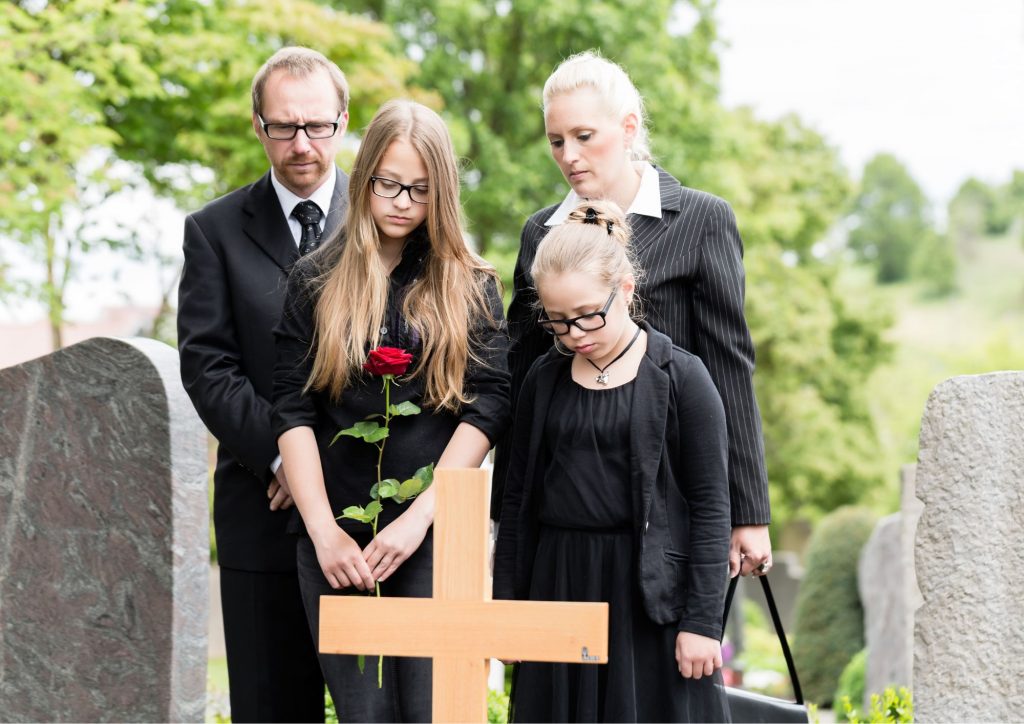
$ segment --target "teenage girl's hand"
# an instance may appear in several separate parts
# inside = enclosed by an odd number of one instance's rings
[[[355,540],[335,524],[315,533],[310,533],[323,574],[332,588],[338,589],[354,586],[360,591],[373,589],[374,582],[362,553]]]
[[[379,532],[362,553],[372,577],[379,582],[383,582],[397,570],[401,564],[413,554],[422,543],[430,526],[430,521],[412,507]]]
[[[679,632],[676,641],[675,657],[681,676],[685,678],[699,679],[703,676],[711,676],[714,671],[722,666],[721,646],[719,640],[688,632]]]

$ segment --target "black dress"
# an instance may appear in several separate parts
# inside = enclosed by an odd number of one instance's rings
[[[556,390],[544,432],[550,452],[540,503],[540,531],[529,596],[531,600],[605,601],[610,604],[608,665],[560,664],[524,662],[517,667],[512,694],[512,720],[526,722],[550,722],[729,721],[720,674],[698,680],[681,678],[675,660],[676,626],[655,625],[644,613],[636,578],[631,516],[628,431],[634,383],[597,391],[577,385],[566,373]]]

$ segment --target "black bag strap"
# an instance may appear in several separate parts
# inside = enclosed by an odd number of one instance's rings
[[[785,658],[797,704],[804,705],[804,700],[795,665],[771,589],[768,580],[767,573],[758,577],[765,595],[771,617]],[[736,575],[730,582],[725,600],[722,627],[724,632],[733,599],[740,576]]]

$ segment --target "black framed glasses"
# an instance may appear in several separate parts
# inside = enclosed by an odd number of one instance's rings
[[[371,190],[376,195],[385,198],[396,198],[404,191],[408,192],[411,201],[420,204],[426,204],[429,200],[429,186],[420,184],[407,185],[386,177],[370,176]]]
[[[540,317],[537,322],[543,330],[555,336],[563,336],[569,333],[572,325],[585,332],[598,330],[606,326],[606,316],[618,289],[613,289],[602,309],[598,311],[567,319],[554,320]]]
[[[343,114],[340,114],[335,122],[316,122],[304,124],[268,123],[259,115],[256,115],[266,135],[273,140],[293,140],[300,129],[312,140],[330,138],[334,136],[339,126]]]

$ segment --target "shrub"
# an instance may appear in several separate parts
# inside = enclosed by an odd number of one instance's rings
[[[857,570],[860,551],[873,530],[876,517],[871,511],[860,507],[844,506],[824,517],[817,525],[808,544],[805,573],[797,599],[793,652],[806,700],[825,706],[830,705],[841,673],[854,654],[864,647],[863,614],[857,583]]]
[[[865,673],[867,653],[867,649],[865,648],[853,656],[840,675],[838,687],[835,693],[833,701],[841,702],[845,699],[856,704],[855,709],[859,709],[863,705],[865,692]]]
[[[848,698],[844,696],[841,701],[846,719],[849,724],[880,724],[913,722],[913,703],[910,691],[905,687],[900,687],[898,693],[893,687],[888,687],[881,696],[877,694],[872,694],[869,711],[865,717],[860,717]]]

